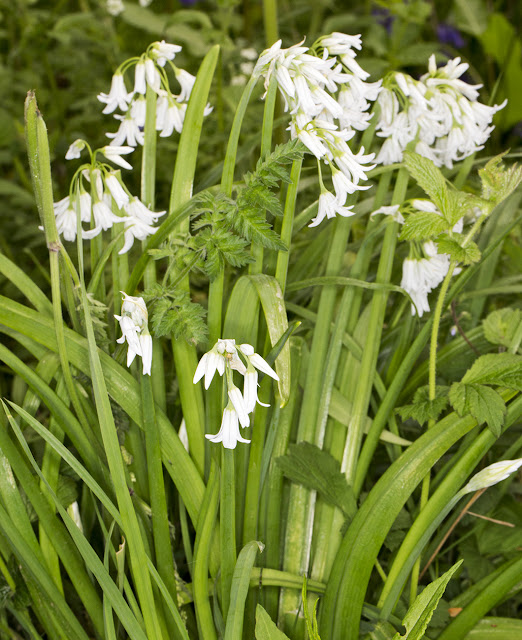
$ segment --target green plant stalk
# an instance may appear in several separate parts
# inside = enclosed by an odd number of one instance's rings
[[[296,202],[299,183],[303,159],[300,159],[293,162],[290,174],[290,183],[287,190],[281,230],[281,239],[289,249],[286,251],[278,251],[275,276],[279,283],[284,295],[286,284],[291,244]]]
[[[262,159],[268,155],[271,149],[275,106],[278,93],[278,83],[274,74],[270,82],[265,101],[262,130],[260,156]],[[248,267],[248,273],[252,275],[262,273],[263,271],[263,264],[264,250],[262,245],[258,244],[252,243],[251,250],[251,254],[254,260]]]
[[[214,460],[212,460],[206,489],[196,529],[196,537],[194,551],[193,590],[194,600],[199,636],[202,640],[217,640],[209,597],[209,582],[208,578],[209,556],[213,535],[214,524],[217,514],[219,498],[219,477]]]
[[[387,295],[386,291],[376,291],[373,296],[366,343],[363,353],[359,375],[359,383],[355,392],[351,418],[343,454],[342,468],[349,484],[353,486],[363,433],[364,423],[366,419],[372,388],[374,383],[375,369],[378,355],[382,332]],[[385,232],[376,279],[376,283],[389,283],[392,270],[398,233],[398,223],[393,223],[388,226]],[[409,175],[406,169],[402,168],[398,173],[391,204],[399,204],[403,202],[406,193]]]
[[[59,253],[61,245],[56,226],[53,203],[52,185],[49,147],[46,126],[42,116],[37,107],[34,95],[30,92],[26,101],[26,136],[30,168],[38,206],[46,237],[49,253],[52,295],[53,315],[61,365],[64,378],[71,401],[85,432],[92,438],[92,431],[81,406],[73,379],[68,358],[63,331],[63,321],[61,307],[61,299],[59,257]]]
[[[237,557],[236,552],[235,495],[234,450],[227,449],[222,447],[221,455],[220,516],[221,574],[221,602],[223,619],[226,624],[229,613],[229,609],[232,580]]]
[[[141,199],[144,204],[154,210],[155,206],[156,155],[156,110],[157,94],[147,85],[146,100],[146,115],[144,133],[144,141],[142,157],[141,180]],[[153,353],[151,371],[154,399],[164,412],[166,409],[166,391],[163,356],[161,345],[157,340],[153,340]],[[147,264],[144,274],[144,288],[151,288],[156,282],[156,268],[154,260]],[[142,251],[145,251],[145,242],[142,242]]]
[[[83,248],[81,236],[77,235],[81,285],[80,290],[85,317],[86,335],[88,344],[89,362],[95,400],[104,446],[117,500],[123,523],[123,527],[129,547],[130,561],[135,580],[135,584],[143,615],[146,633],[151,637],[161,640],[163,636],[154,597],[150,575],[143,560],[146,556],[146,549],[138,520],[127,485],[126,475],[108,393],[95,339],[93,325],[87,298],[83,269]]]
[[[439,328],[445,301],[451,279],[456,265],[456,260],[451,260],[448,271],[442,284],[437,301],[433,317],[430,345],[429,366],[429,400],[432,401],[436,398],[436,374],[437,352]],[[415,600],[417,595],[420,567],[420,556],[413,566],[411,575],[410,590],[410,606]],[[429,497],[431,472],[429,472],[423,480],[419,508],[421,511],[425,507]],[[428,423],[428,430],[436,423],[431,419]]]
[[[142,409],[142,423],[145,430],[145,441],[149,491],[150,491],[150,504],[152,516],[152,525],[156,563],[160,575],[174,601],[177,597],[177,592],[169,525],[167,504],[161,456],[160,436],[156,420],[152,381],[150,376],[142,374],[141,379]]]
[[[216,44],[206,55],[199,69],[189,102],[180,139],[172,184],[169,208],[169,215],[191,199],[199,144],[203,122],[203,115],[219,53],[219,48]],[[203,397],[200,385],[194,385],[192,381],[197,365],[197,357],[194,345],[190,345],[184,340],[173,340],[172,345],[181,403],[188,435],[190,454],[199,472],[203,478],[205,465],[205,414]],[[177,227],[177,231],[189,232],[189,222],[188,217]],[[188,276],[179,286],[184,290],[189,290]]]
[[[265,43],[268,48],[279,39],[278,32],[277,0],[263,0],[263,19],[265,34]]]

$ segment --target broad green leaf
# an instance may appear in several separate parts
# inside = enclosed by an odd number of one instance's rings
[[[455,0],[453,4],[454,19],[457,27],[462,31],[477,37],[481,35],[486,30],[488,15],[488,8],[485,0]]]
[[[282,468],[284,475],[293,481],[318,491],[325,500],[341,509],[348,517],[352,517],[356,510],[356,504],[353,492],[347,483],[345,476],[341,471],[339,462],[329,453],[308,442],[301,442],[290,446],[286,455],[276,459],[277,464]]]
[[[466,636],[466,640],[520,640],[522,637],[522,620],[511,618],[487,617],[480,620],[477,624]]]
[[[256,640],[288,640],[288,636],[278,629],[276,624],[272,620],[264,608],[259,603],[256,608],[256,621],[255,634]]]
[[[436,394],[435,399],[429,400],[429,389],[427,385],[418,389],[415,393],[412,404],[398,408],[397,411],[403,420],[411,418],[417,421],[421,425],[430,420],[437,420],[448,404],[448,395],[449,387],[436,385]]]
[[[448,201],[448,187],[445,179],[442,173],[434,164],[431,160],[412,152],[404,152],[404,161],[410,174],[431,199],[444,216],[447,217]]]
[[[514,337],[516,331],[522,321],[522,313],[520,309],[503,308],[496,310],[489,314],[483,322],[484,335],[489,342],[495,345],[499,345],[509,347]]]
[[[497,353],[484,355],[478,358],[466,373],[462,379],[462,383],[488,384],[507,387],[515,390],[522,391],[522,356],[508,353]]]
[[[504,200],[515,190],[522,180],[522,168],[515,164],[507,168],[502,163],[502,159],[505,154],[501,154],[491,159],[479,173],[482,183],[482,194],[484,199],[493,203],[498,204]]]
[[[264,545],[257,541],[251,541],[245,545],[239,554],[233,576],[230,597],[230,605],[226,623],[224,640],[236,640],[242,636],[245,603],[249,587],[251,572],[258,552],[263,551]]]
[[[504,401],[500,395],[492,388],[481,384],[467,384],[461,382],[452,384],[450,390],[450,402],[460,416],[471,415],[476,419],[479,424],[486,422],[493,434],[498,437],[500,434],[504,419],[506,409]]]
[[[460,244],[458,240],[447,236],[444,236],[437,240],[438,252],[440,254],[448,254],[452,260],[455,260],[466,265],[468,265],[479,261],[481,257],[481,253],[476,243],[470,242],[464,247]]]
[[[427,586],[417,598],[408,611],[402,623],[406,628],[406,633],[402,636],[398,631],[392,640],[421,640],[428,625],[449,581],[460,567],[463,561],[461,559],[439,578]]]

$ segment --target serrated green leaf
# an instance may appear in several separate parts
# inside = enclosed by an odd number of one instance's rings
[[[349,517],[353,517],[356,510],[356,504],[353,492],[347,483],[346,479],[340,468],[340,463],[329,453],[308,442],[301,442],[290,446],[286,455],[276,459],[277,464],[281,467],[285,476],[293,481],[303,485],[308,488],[318,491],[325,500],[341,509]]]
[[[421,425],[431,419],[436,421],[448,403],[448,397],[449,387],[436,385],[436,396],[434,400],[429,400],[429,388],[427,385],[416,390],[412,404],[398,408],[397,411],[403,420],[410,418],[416,420]]]
[[[256,619],[255,636],[256,640],[288,640],[288,636],[278,629],[276,624],[272,620],[264,608],[259,603],[256,608]]]
[[[444,236],[437,240],[438,252],[440,254],[448,254],[452,260],[455,260],[466,265],[468,265],[479,261],[481,257],[481,253],[476,243],[472,242],[463,247],[455,237],[451,238],[448,236]]]
[[[522,167],[515,165],[507,168],[502,163],[503,153],[491,159],[479,173],[482,183],[482,194],[483,198],[493,203],[498,204],[504,200],[515,190],[522,180]]]
[[[191,301],[187,291],[177,295],[173,298],[169,297],[162,298],[156,302],[153,308],[151,320],[151,324],[155,337],[169,336],[173,334],[175,339],[184,339],[190,342],[197,343],[202,342],[206,339],[207,333],[207,328],[204,318],[206,313],[202,306]]]
[[[406,628],[406,632],[403,636],[398,632],[394,635],[393,640],[421,640],[428,625],[449,581],[460,567],[463,561],[461,559],[439,578],[427,586],[415,600],[403,620],[403,624]]]
[[[509,353],[486,354],[478,358],[470,369],[466,373],[462,379],[463,383],[489,384],[498,386],[502,386],[517,390],[522,392],[522,356]]]
[[[470,414],[476,419],[479,424],[486,422],[488,427],[497,438],[500,434],[504,419],[506,409],[504,401],[500,395],[492,388],[481,384],[467,384],[461,382],[451,385],[449,398],[452,405],[460,416]]]
[[[522,312],[518,309],[505,308],[491,312],[483,322],[484,335],[489,342],[496,345],[501,345],[506,347],[510,346],[516,331],[522,321]]]
[[[419,185],[430,197],[445,218],[446,217],[448,208],[448,188],[444,176],[431,160],[412,152],[404,152],[404,161],[409,172]]]
[[[444,231],[448,230],[449,226],[448,222],[441,216],[435,213],[421,211],[421,212],[410,214],[403,225],[400,237],[401,240],[425,240],[436,236]]]

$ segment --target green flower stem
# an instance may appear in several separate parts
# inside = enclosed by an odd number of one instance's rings
[[[217,514],[219,498],[219,477],[214,460],[212,460],[208,482],[201,507],[196,528],[196,537],[194,551],[193,588],[195,609],[200,640],[217,640],[212,611],[210,604],[208,572],[209,568],[209,557],[213,535],[214,524]]]
[[[198,150],[203,122],[203,115],[219,53],[219,48],[216,44],[206,55],[198,72],[188,105],[182,133],[180,139],[172,184],[169,208],[169,215],[173,214],[182,205],[191,200]],[[180,399],[188,435],[190,454],[200,474],[204,476],[205,458],[205,414],[203,397],[200,385],[193,385],[192,380],[198,361],[194,345],[189,345],[185,340],[172,340],[172,344]],[[177,227],[175,231],[188,232],[190,228],[189,218],[185,218]],[[185,290],[189,290],[188,276],[179,286]]]
[[[278,251],[275,276],[279,283],[284,294],[285,290],[289,261],[296,201],[303,159],[293,161],[290,177],[290,183],[287,190],[281,230],[281,239],[289,249],[286,251]]]
[[[355,392],[350,423],[343,455],[342,468],[350,485],[354,483],[358,457],[360,450],[364,425],[367,415],[371,392],[374,383],[375,369],[379,350],[387,298],[387,291],[376,291],[373,296],[365,348],[363,352],[359,373],[359,383]],[[398,223],[393,223],[388,226],[385,232],[376,279],[377,283],[386,283],[390,281],[398,233]],[[406,169],[402,168],[398,173],[391,204],[399,204],[403,202],[406,193],[409,175]]]
[[[145,442],[152,525],[156,564],[158,571],[175,603],[177,596],[177,592],[169,525],[167,504],[161,456],[160,436],[155,414],[155,403],[153,395],[153,383],[151,377],[147,375],[141,375],[142,422],[145,432]]]
[[[453,259],[450,263],[447,273],[441,287],[434,312],[431,333],[429,363],[428,394],[429,400],[432,401],[436,398],[436,374],[437,352],[439,328],[445,301],[451,279],[457,262]],[[417,596],[418,585],[420,569],[420,556],[413,566],[411,575],[410,588],[410,604],[412,604]],[[419,508],[422,511],[428,501],[430,488],[430,481],[431,475],[429,471],[423,480]],[[428,429],[432,428],[436,421],[432,419],[428,423]]]
[[[49,253],[53,314],[58,350],[62,371],[69,396],[82,427],[90,439],[94,440],[94,435],[81,405],[73,378],[68,358],[64,335],[61,301],[61,287],[59,257],[61,246],[54,213],[49,146],[46,126],[42,116],[38,109],[34,93],[29,92],[25,105],[26,135],[30,168],[39,212],[44,228]]]
[[[265,42],[267,47],[269,47],[279,39],[278,30],[277,0],[263,0],[263,16],[265,35]]]
[[[278,87],[277,79],[274,74],[271,80],[265,101],[262,129],[260,157],[263,158],[270,153],[272,143],[272,139],[274,116]],[[254,260],[249,266],[248,271],[250,275],[263,273],[263,264],[264,250],[262,245],[254,243],[251,244],[251,254]]]
[[[141,199],[144,204],[154,210],[155,204],[156,158],[156,110],[157,94],[147,85],[146,102],[146,113],[141,173]],[[166,390],[162,347],[158,340],[153,340],[153,353],[151,371],[153,385],[154,400],[162,410],[166,411]],[[155,262],[151,260],[147,265],[144,274],[144,285],[146,289],[156,284],[156,267]],[[142,244],[142,251],[145,251],[145,240]]]
[[[234,450],[227,449],[222,446],[221,457],[221,481],[220,490],[221,494],[220,507],[220,521],[221,565],[221,599],[223,619],[226,624],[229,608],[232,579],[236,562],[235,509]]]

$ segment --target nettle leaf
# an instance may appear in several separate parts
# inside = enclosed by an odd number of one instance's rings
[[[461,382],[455,383],[451,386],[449,396],[450,402],[454,408],[461,417],[468,414],[473,416],[479,424],[486,422],[488,427],[494,435],[498,437],[500,435],[506,410],[504,401],[500,395],[492,388],[481,384],[468,384]]]
[[[460,560],[445,573],[435,581],[429,584],[415,600],[403,620],[403,624],[406,629],[406,633],[402,636],[399,631],[394,635],[392,640],[420,640],[424,637],[424,633],[441,599],[450,580],[462,564],[463,560]]]
[[[418,184],[430,197],[439,210],[441,211],[444,217],[447,217],[448,205],[448,187],[445,179],[441,171],[436,167],[432,161],[416,153],[406,151],[404,154],[404,161],[411,176],[415,179]]]
[[[438,252],[440,254],[448,254],[450,258],[466,265],[468,265],[479,261],[481,257],[481,253],[478,247],[474,242],[470,242],[466,247],[461,246],[457,238],[444,235],[444,236],[437,240]]]
[[[452,228],[476,203],[476,198],[470,194],[458,191],[454,189],[449,189],[447,195],[447,208],[443,215]]]
[[[519,326],[522,321],[522,312],[518,309],[505,308],[491,312],[483,322],[484,335],[489,342],[495,345],[500,345],[509,347]]]
[[[152,314],[151,323],[155,336],[160,337],[173,334],[175,339],[184,339],[195,344],[206,340],[207,334],[207,327],[204,319],[206,312],[202,306],[191,301],[188,292],[184,292],[177,295],[173,298],[169,297],[162,298],[155,303]]]
[[[401,407],[396,410],[403,420],[410,418],[416,420],[421,426],[429,420],[437,420],[448,404],[448,397],[449,387],[440,385],[436,385],[436,396],[434,400],[429,400],[429,387],[426,385],[416,390],[412,404]]]
[[[464,376],[461,382],[467,384],[471,383],[496,385],[510,388],[515,390],[522,391],[522,356],[509,353],[501,353],[497,354],[490,354],[484,355],[478,358]]]
[[[311,489],[317,490],[326,501],[338,507],[349,517],[353,517],[357,508],[353,492],[347,483],[346,479],[340,468],[340,463],[329,453],[308,442],[301,442],[290,446],[286,455],[276,459],[277,463],[281,468],[285,476],[291,480]]]
[[[448,222],[441,216],[435,213],[422,211],[417,213],[413,213],[408,216],[402,228],[400,240],[420,240],[432,238],[449,229]]]
[[[482,194],[483,198],[492,203],[497,204],[504,200],[515,190],[522,180],[522,167],[515,165],[507,168],[502,163],[502,159],[506,151],[490,160],[483,169],[479,170],[479,175],[482,182]]]

